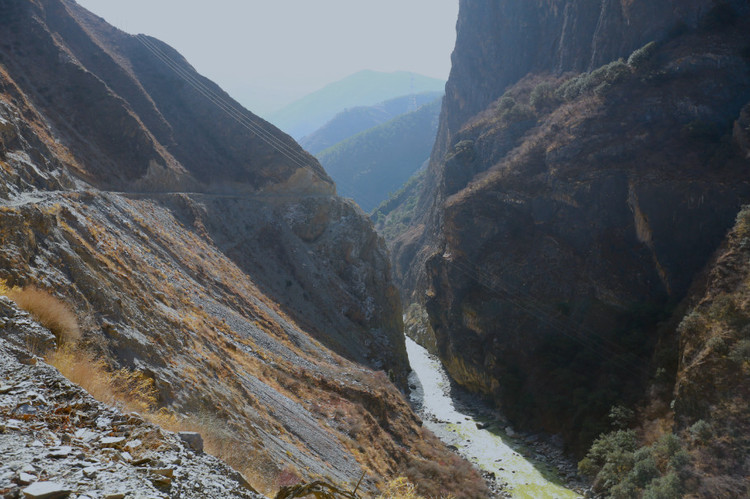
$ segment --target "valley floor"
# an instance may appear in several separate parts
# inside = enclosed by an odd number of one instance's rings
[[[537,454],[539,459],[532,460],[521,454],[524,442],[512,436],[512,428],[500,429],[498,422],[480,421],[458,408],[451,397],[450,382],[439,361],[411,339],[407,338],[407,350],[413,371],[409,381],[412,388],[412,400],[421,411],[425,426],[448,445],[456,448],[461,455],[480,468],[495,486],[500,495],[505,497],[537,499],[562,499],[582,497],[577,493],[564,487],[553,464],[543,462],[544,456]]]

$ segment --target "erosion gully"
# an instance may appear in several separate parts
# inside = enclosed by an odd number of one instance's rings
[[[579,498],[583,496],[563,486],[563,480],[555,478],[555,471],[548,465],[534,462],[521,455],[523,443],[497,427],[484,421],[478,421],[473,417],[460,411],[451,396],[449,379],[439,360],[432,356],[422,347],[407,337],[406,343],[410,363],[413,371],[408,382],[417,388],[412,390],[412,403],[421,410],[425,426],[448,445],[457,449],[459,453],[487,474],[494,475],[496,481],[505,496],[515,498],[544,499],[560,499]]]

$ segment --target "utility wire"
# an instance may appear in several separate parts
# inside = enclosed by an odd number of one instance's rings
[[[135,35],[139,42],[151,53],[199,93],[222,110],[237,122],[301,168],[307,169],[317,176],[321,175],[311,164],[307,155],[303,154],[300,149],[290,146],[286,141],[279,138],[261,122],[257,122],[241,109],[237,109],[232,102],[226,99],[205,84],[192,72],[183,67],[160,48],[145,35]],[[378,205],[370,195],[345,182],[338,180],[337,183],[360,198],[369,202],[374,205]]]
[[[164,53],[144,35],[135,36],[142,44],[147,49],[193,88],[241,125],[298,166],[304,168],[313,169],[306,161],[306,158],[268,131],[261,125],[255,122],[211,90],[186,70]],[[313,171],[317,176],[318,172]]]

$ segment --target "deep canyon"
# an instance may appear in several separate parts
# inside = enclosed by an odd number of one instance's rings
[[[591,497],[747,497],[750,456],[750,243],[750,73],[750,2],[741,0],[460,0],[456,45],[428,168],[380,208],[377,228],[355,202],[337,196],[336,186],[319,162],[282,131],[242,107],[168,45],[152,37],[125,34],[70,0],[0,0],[0,295],[0,415],[0,444],[14,462],[0,461],[0,494],[16,498],[33,479],[57,478],[69,496],[116,494],[117,476],[143,497],[256,497],[299,482],[319,481],[373,498],[404,476],[423,497],[489,497],[479,472],[437,438],[408,403],[410,366],[403,331],[441,360],[449,377],[501,414],[505,425],[541,441],[556,441],[575,462]],[[65,373],[86,368],[80,383],[104,377],[119,391],[119,412],[99,404],[45,363]],[[229,468],[154,425],[201,433],[207,451],[227,461]],[[23,297],[35,297],[67,317],[62,325],[45,320]],[[464,423],[452,412],[435,432],[449,444]],[[61,459],[43,472],[31,454]],[[528,479],[554,494],[557,489],[529,470]]]

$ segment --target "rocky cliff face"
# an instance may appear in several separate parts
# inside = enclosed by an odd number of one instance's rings
[[[708,21],[709,16],[734,16],[735,12],[748,10],[745,0],[719,2],[712,0],[659,0],[650,2],[621,0],[538,0],[523,2],[512,0],[489,2],[478,0],[461,0],[457,29],[458,33],[450,78],[446,86],[446,96],[436,160],[445,153],[451,136],[461,128],[467,120],[484,109],[503,94],[507,88],[529,73],[549,72],[588,71],[618,58],[627,56],[648,42],[665,40],[682,30],[695,28]]]
[[[330,196],[336,188],[316,161],[284,134],[242,108],[211,82],[198,75],[175,51],[159,42],[119,32],[72,2],[48,2],[6,2],[3,29],[10,35],[0,54],[7,72],[6,87],[25,99],[41,127],[54,129],[55,139],[68,147],[70,155],[62,160],[74,172],[96,187],[131,192],[199,192],[229,196],[261,196],[294,211],[300,195]],[[362,333],[367,343],[378,341],[399,345],[399,310],[391,306],[396,300],[374,297],[392,295],[385,255],[372,230],[352,208],[348,217],[328,218],[330,208],[316,211],[315,236],[323,234],[329,226],[349,225],[349,244],[367,245],[347,261],[371,261],[376,270],[364,284],[365,277],[341,274],[335,281],[342,294],[356,296],[371,309],[344,304],[354,321],[343,319],[333,328],[331,320],[315,325],[324,339],[326,330]],[[403,347],[398,346],[392,355],[388,353],[389,365],[402,381],[406,363]],[[359,339],[339,342],[342,352],[359,361],[366,361]],[[231,227],[232,237],[251,238],[256,234]],[[277,299],[288,299],[286,291],[266,283]],[[285,213],[278,212],[276,221],[265,220],[266,224],[286,226]],[[315,238],[302,236],[286,245],[305,245]],[[340,316],[339,305],[331,303],[321,308],[331,310],[330,315]],[[326,284],[309,282],[303,291],[315,296],[314,288]],[[315,321],[307,314],[298,316],[312,327]],[[245,212],[259,205],[251,203],[244,207]],[[316,203],[325,207],[326,199]],[[335,205],[340,201],[327,197]]]
[[[90,368],[112,373],[123,367],[155,388],[156,417],[162,408],[174,424],[197,427],[205,436],[209,448],[249,475],[256,487],[271,490],[296,479],[325,475],[340,483],[355,482],[366,472],[364,487],[372,492],[382,477],[405,473],[415,479],[434,462],[460,464],[435,439],[426,434],[391,380],[404,387],[407,370],[400,309],[383,244],[360,209],[334,195],[335,188],[318,163],[289,138],[240,107],[212,83],[199,76],[176,52],[156,40],[125,35],[68,0],[0,1],[2,38],[0,55],[0,278],[9,287],[35,286],[65,299],[75,311],[83,331],[80,359],[94,359]],[[435,480],[422,480],[423,491],[443,481],[459,485],[478,478],[466,468],[466,479],[438,478],[453,471],[447,467],[436,471]],[[14,324],[6,319],[3,332]]]
[[[658,366],[674,373],[678,351],[667,348],[656,329],[670,315],[718,246],[750,193],[741,112],[750,99],[750,44],[747,2],[574,2],[462,2],[453,69],[447,88],[440,131],[421,203],[423,218],[394,243],[397,272],[411,299],[425,303],[439,354],[456,381],[493,399],[518,425],[563,434],[574,451],[582,451],[590,440],[608,427],[607,412],[615,404],[633,405]]]

